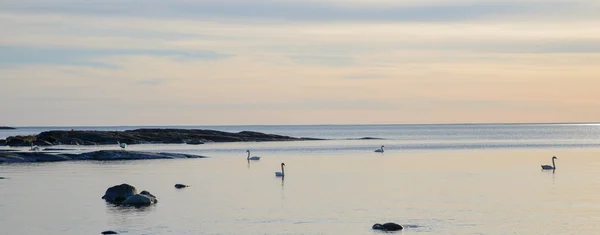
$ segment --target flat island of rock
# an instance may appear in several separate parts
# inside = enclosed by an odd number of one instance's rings
[[[4,130],[15,129],[17,128],[5,126],[0,126],[0,130]]]
[[[205,156],[177,153],[155,152],[132,151],[116,150],[100,150],[98,151],[88,152],[75,154],[71,153],[58,153],[35,151],[16,151],[0,152],[0,163],[12,163],[35,162],[54,162],[63,161],[86,160],[98,160],[102,161],[115,160],[134,160],[157,159],[175,159],[198,158],[206,158]]]
[[[250,142],[273,141],[292,141],[307,140],[310,138],[300,138],[249,131],[244,131],[236,133],[211,130],[195,129],[148,129],[140,129],[121,131],[72,130],[68,131],[58,130],[46,131],[34,136],[11,136],[2,141],[5,145],[12,146],[28,146],[35,145],[40,146],[63,145],[110,145],[119,143],[132,144],[201,144],[209,142]]]

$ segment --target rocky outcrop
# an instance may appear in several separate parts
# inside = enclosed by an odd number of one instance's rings
[[[137,130],[117,131],[72,130],[70,131],[49,131],[43,132],[35,136],[17,136],[9,137],[5,140],[8,146],[30,146],[31,144],[40,146],[57,145],[108,145],[120,143],[133,144],[179,144],[183,143],[198,144],[209,142],[238,142],[251,141],[255,142],[260,141],[294,141],[308,139],[310,138],[300,138],[249,131],[244,131],[235,133],[211,130],[193,129],[135,129]]]
[[[58,154],[52,154],[39,152],[35,151],[24,152],[10,151],[5,152],[0,152],[0,163],[6,163],[29,162],[54,162],[72,160],[72,158],[64,155]]]
[[[137,191],[135,187],[128,184],[120,184],[122,185],[118,185],[108,188],[102,198],[103,199],[108,202],[114,203],[116,204],[120,204],[130,197],[137,194]]]
[[[12,146],[31,146],[35,145],[40,146],[48,146],[53,144],[45,140],[39,139],[35,136],[12,136],[5,139],[5,145]]]
[[[207,158],[206,157],[197,155],[176,153],[150,152],[116,150],[115,150],[102,150],[98,151],[77,154],[67,153],[56,153],[32,151],[0,151],[0,163],[34,162],[54,162],[61,161],[84,160],[134,160],[157,159]]]
[[[179,184],[175,184],[175,186],[174,187],[178,189],[185,188],[185,187],[189,187],[189,185]]]
[[[17,129],[13,127],[4,126],[0,126],[0,130]]]

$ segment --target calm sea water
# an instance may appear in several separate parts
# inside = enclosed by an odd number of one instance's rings
[[[600,124],[520,124],[516,125],[371,125],[349,126],[257,126],[189,127],[232,131],[251,130],[295,136],[327,138],[332,140],[320,141],[246,143],[215,143],[199,145],[129,145],[129,150],[181,152],[210,156],[206,159],[128,161],[99,162],[95,161],[0,165],[0,175],[10,179],[0,180],[0,234],[97,234],[106,229],[128,234],[383,234],[370,229],[373,223],[391,221],[405,225],[405,230],[399,234],[598,234],[600,230]],[[106,188],[121,183],[128,183],[156,194],[159,204],[142,209],[114,207],[105,203],[101,198]],[[0,132],[0,138],[16,134],[34,134],[59,127],[30,127]],[[551,164],[551,156],[558,156],[556,171],[541,171],[539,164]],[[102,149],[118,149],[114,146],[67,146],[83,151]],[[282,161],[286,163],[286,180],[273,176]],[[134,129],[139,127],[75,127],[81,129],[114,130]],[[246,148],[263,159],[249,164],[246,160]],[[177,183],[190,184],[190,188],[177,190],[172,186]],[[386,145],[385,154],[372,152],[380,145]],[[384,138],[380,140],[355,140],[366,136]]]

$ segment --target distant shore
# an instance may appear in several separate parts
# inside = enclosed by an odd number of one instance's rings
[[[6,126],[0,126],[0,130],[10,130],[15,129],[17,128]]]
[[[130,144],[201,144],[209,142],[249,142],[282,141],[320,140],[315,138],[301,138],[250,131],[244,131],[236,133],[212,130],[192,129],[154,129],[140,129],[121,131],[72,130],[68,131],[62,130],[45,131],[37,135],[21,136],[12,136],[0,141],[0,145],[15,146],[30,146],[34,145],[39,146],[66,145],[110,145],[119,143]]]

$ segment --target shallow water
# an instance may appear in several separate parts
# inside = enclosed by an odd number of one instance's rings
[[[192,153],[211,157],[206,159],[155,160],[102,162],[96,161],[0,165],[0,175],[10,179],[0,179],[0,234],[97,234],[106,229],[128,234],[383,234],[371,229],[372,224],[391,221],[405,225],[406,229],[399,234],[598,234],[600,226],[600,147],[555,147],[409,148],[404,146],[425,143],[421,140],[382,140],[348,140],[250,143],[220,143],[200,145],[129,145],[128,150],[162,151]],[[158,197],[159,204],[141,209],[116,207],[105,203],[101,198],[107,188],[120,183],[130,183],[140,190],[147,190]],[[116,146],[67,146],[82,151],[119,148]],[[558,156],[556,171],[541,171],[540,164],[551,164],[551,156]],[[286,164],[286,180],[273,176],[282,161]],[[260,161],[247,163],[245,149],[252,149],[252,155],[263,156]],[[449,145],[476,143],[480,137],[468,140],[446,141]],[[574,144],[598,141],[594,139],[574,139]],[[380,145],[387,146],[384,154],[372,152]],[[539,142],[553,144],[568,138],[557,138]],[[174,189],[176,183],[190,184],[190,188]],[[435,146],[444,141],[427,140]],[[524,138],[526,142],[535,142],[534,138]],[[503,140],[517,143],[514,139]]]

